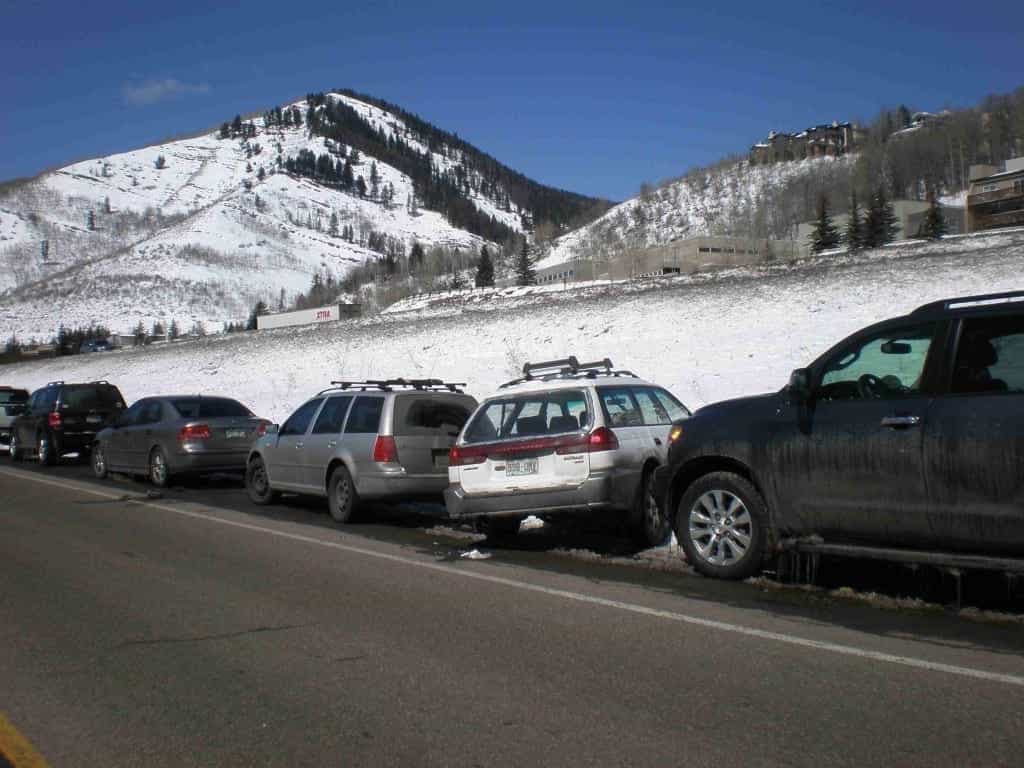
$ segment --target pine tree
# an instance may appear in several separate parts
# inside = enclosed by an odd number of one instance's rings
[[[104,212],[108,215],[112,213],[112,210],[109,196],[105,197],[104,204]]]
[[[155,337],[159,337],[165,335],[165,328],[162,322],[158,321],[155,321],[152,327],[151,336]]]
[[[87,228],[91,231],[95,230],[95,223],[94,212],[91,210],[89,210],[87,216]]]
[[[257,318],[268,313],[268,309],[266,305],[262,300],[258,300],[252,309],[245,328],[246,331],[253,331],[257,330],[258,326]]]
[[[162,155],[158,155],[154,163],[156,169],[160,170],[166,167],[166,158]]]
[[[412,245],[409,257],[409,262],[411,271],[420,271],[425,260],[425,251],[423,246],[419,241],[415,241]]]
[[[263,181],[266,177],[266,173],[262,164],[257,171],[257,177],[259,181]]]
[[[355,181],[350,161],[346,160],[342,173],[341,183],[344,189],[349,190],[353,188]]]
[[[828,201],[826,195],[822,194],[819,199],[818,210],[818,217],[811,238],[810,243],[812,252],[817,254],[837,247],[839,243],[839,234],[833,223],[828,208]]]
[[[175,340],[179,338],[181,334],[180,328],[177,323],[176,319],[172,318],[168,330],[168,337],[171,341]]]
[[[475,285],[478,287],[490,287],[494,285],[494,265],[488,248],[485,244],[481,249],[480,256],[475,277]]]
[[[933,193],[929,197],[929,207],[921,224],[918,232],[918,236],[930,240],[939,240],[947,233],[947,227],[941,206]]]
[[[336,212],[332,211],[331,216],[329,222],[328,233],[332,236],[338,236],[338,227],[339,221]]]
[[[359,175],[356,181],[356,190],[360,197],[365,197],[367,190],[367,186],[365,181],[362,175]]]
[[[851,194],[851,202],[850,209],[843,240],[849,251],[859,251],[863,246],[862,225],[860,211],[855,190]]]
[[[896,218],[891,206],[886,197],[884,188],[880,185],[872,198],[865,221],[863,242],[865,246],[870,248],[879,247],[893,240],[897,232]]]
[[[524,237],[521,249],[515,264],[515,270],[517,285],[522,286],[527,286],[536,284],[536,274],[530,257],[528,243]]]
[[[231,129],[232,135],[237,135],[241,133],[242,127],[241,118],[239,114],[236,114],[231,124]]]
[[[219,139],[225,139],[229,138],[230,134],[230,127],[229,123],[225,122],[220,126]]]

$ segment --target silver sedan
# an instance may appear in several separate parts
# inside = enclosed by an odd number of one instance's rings
[[[207,474],[217,472],[244,472],[249,445],[269,422],[256,416],[238,401],[228,398],[187,395],[150,397],[138,401],[125,411],[116,423],[100,432],[92,448],[91,463],[95,477],[102,478],[111,472],[146,474],[154,485],[164,488],[172,476],[186,474]]]

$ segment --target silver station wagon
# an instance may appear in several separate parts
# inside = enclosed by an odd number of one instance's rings
[[[259,504],[269,504],[283,492],[327,497],[331,516],[338,522],[349,522],[360,500],[405,499],[432,497],[439,499],[448,483],[449,450],[478,401],[461,390],[462,385],[431,379],[394,379],[335,383],[299,407],[279,428],[272,424],[250,449],[245,481],[250,499]]]

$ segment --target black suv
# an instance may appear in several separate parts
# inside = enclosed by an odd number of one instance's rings
[[[928,304],[905,316],[876,324],[844,339],[806,368],[795,370],[783,391],[709,405],[673,427],[668,463],[656,473],[655,488],[691,564],[703,575],[741,579],[754,573],[789,539],[812,536],[846,547],[912,549],[1024,558],[1024,291],[949,299]]]
[[[71,384],[52,382],[33,393],[23,413],[15,418],[11,426],[10,454],[13,461],[19,461],[33,452],[41,464],[54,465],[63,454],[74,452],[85,455],[93,443],[98,432],[115,421],[126,405],[118,388],[103,381],[89,383]]]

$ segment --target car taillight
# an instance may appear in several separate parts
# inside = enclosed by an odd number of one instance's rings
[[[62,415],[58,412],[51,412],[48,416],[48,424],[51,429],[57,429],[61,428],[62,424]]]
[[[595,429],[588,437],[587,443],[589,452],[596,452],[614,450],[620,446],[617,438],[613,431],[607,427],[602,426]]]
[[[482,450],[455,445],[450,449],[449,456],[449,462],[450,466],[459,466],[483,463],[487,457],[486,452]]]
[[[206,424],[199,424],[197,425],[188,425],[184,427],[179,431],[178,438],[179,442],[187,442],[199,440],[205,440],[211,438],[211,432],[210,427]]]
[[[378,436],[375,441],[373,449],[373,460],[378,463],[398,463],[398,456],[397,447],[394,438],[390,436]]]
[[[255,437],[260,438],[266,435],[267,426],[267,422],[260,422],[257,427],[255,433]]]

